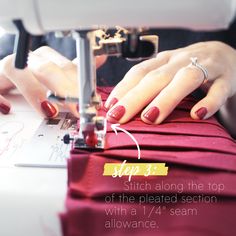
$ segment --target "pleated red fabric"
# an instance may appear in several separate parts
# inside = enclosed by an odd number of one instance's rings
[[[195,99],[189,97],[183,100],[162,125],[148,125],[143,123],[137,115],[132,121],[120,126],[133,134],[141,147],[141,159],[137,160],[137,152],[136,145],[130,137],[124,133],[120,132],[116,136],[108,124],[106,148],[101,152],[91,152],[73,149],[68,160],[68,192],[66,202],[66,212],[61,215],[61,222],[64,236],[131,235],[158,235],[193,236],[197,235],[215,236],[219,235],[226,236],[236,235],[235,219],[236,213],[236,143],[214,117],[207,120],[192,120],[189,114],[190,109],[196,103]],[[127,176],[119,178],[113,178],[109,176],[103,176],[104,163],[120,163],[124,161],[131,162],[158,163],[164,161],[169,168],[168,176],[133,176],[129,183]],[[98,89],[104,101],[110,92],[111,88]],[[106,201],[114,196],[111,202]],[[133,199],[127,202],[123,199]],[[168,202],[161,200],[172,199]],[[141,185],[145,188],[136,187]]]

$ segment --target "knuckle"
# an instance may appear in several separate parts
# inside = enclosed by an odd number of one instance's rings
[[[214,47],[214,49],[225,48],[229,46],[224,43],[220,41],[212,41],[211,44],[212,47]]]
[[[69,61],[65,63],[63,63],[60,65],[61,69],[69,71],[73,71],[73,72],[77,73],[77,66],[70,61]]]
[[[182,61],[186,61],[186,60],[188,61],[191,56],[192,56],[190,52],[191,51],[185,50],[180,50],[182,51],[177,50],[171,57],[171,60],[176,61],[180,60]]]
[[[142,71],[142,66],[139,64],[135,64],[137,65],[132,66],[130,70],[129,69],[129,73],[135,73],[140,71],[141,69]]]
[[[171,51],[169,50],[165,50],[167,51],[158,52],[157,56],[155,57],[158,58],[163,58],[168,57],[171,53]]]
[[[37,49],[32,53],[36,54],[39,54],[47,52],[52,49],[48,46],[41,46],[41,47]]]
[[[158,70],[153,70],[147,73],[144,78],[143,81],[145,84],[147,81],[154,80],[156,81],[157,78],[161,80],[167,78],[168,74],[165,70],[157,69]]]
[[[145,62],[142,62],[133,66],[130,70],[129,72],[132,73],[140,74],[144,75],[148,73],[149,71],[147,61],[143,61]]]

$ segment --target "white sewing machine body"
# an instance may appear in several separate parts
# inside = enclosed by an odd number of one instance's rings
[[[210,30],[223,28],[227,28],[234,17],[235,13],[235,0],[178,0],[174,1],[158,0],[147,0],[138,2],[135,0],[121,0],[117,1],[111,0],[96,1],[92,0],[72,0],[68,1],[64,0],[0,0],[0,25],[8,30],[12,30],[12,20],[21,19],[27,31],[33,34],[45,34],[46,32],[60,30],[73,30],[97,28],[102,26],[111,27],[118,25],[125,27],[175,27]]]

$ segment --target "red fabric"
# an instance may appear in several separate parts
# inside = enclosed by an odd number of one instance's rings
[[[61,216],[64,236],[95,235],[109,235],[113,236],[120,235],[161,235],[189,236],[202,235],[212,236],[222,235],[226,236],[236,235],[234,224],[236,213],[236,143],[214,117],[201,121],[192,120],[189,115],[189,111],[196,101],[192,98],[185,98],[163,124],[157,126],[144,124],[138,116],[128,123],[120,126],[132,133],[140,145],[141,151],[141,159],[137,160],[137,150],[133,140],[120,131],[116,137],[108,124],[106,149],[102,152],[89,152],[78,150],[72,150],[68,165],[68,194],[66,204],[67,212]],[[123,160],[130,162],[165,162],[169,169],[168,176],[162,177],[152,176],[146,177],[132,177],[132,182],[141,183],[146,181],[152,185],[162,182],[166,184],[183,184],[184,190],[178,194],[178,198],[185,194],[194,195],[200,194],[218,197],[217,203],[207,205],[201,202],[188,204],[187,208],[196,207],[200,213],[196,216],[169,216],[168,209],[160,216],[153,216],[154,220],[158,221],[159,228],[150,230],[146,229],[104,229],[104,223],[108,217],[103,210],[107,207],[118,207],[122,205],[128,209],[135,207],[138,213],[134,217],[117,215],[112,218],[116,220],[144,220],[148,217],[143,215],[143,206],[150,211],[155,204],[145,204],[141,207],[137,202],[138,196],[145,194],[154,195],[177,195],[176,190],[166,190],[156,191],[148,189],[144,191],[138,190],[124,190],[124,183],[128,177],[116,178],[102,176],[104,164],[108,163],[123,162]],[[135,197],[135,203],[120,204],[117,200],[109,205],[103,201],[105,197],[112,194],[118,195],[123,193]],[[224,184],[224,190],[219,192],[206,188],[209,183]],[[187,187],[191,181],[197,184],[203,184],[204,190],[198,191]],[[187,206],[179,202],[175,204],[163,204],[168,208],[182,208]],[[104,101],[111,89],[101,89],[100,92]]]
[[[127,177],[117,178],[113,178],[109,176],[102,176],[103,172],[103,167],[105,163],[117,163],[121,161],[104,157],[95,156],[87,154],[88,155],[72,155],[68,163],[68,177],[69,182],[68,187],[69,195],[78,198],[84,197],[89,198],[94,198],[103,196],[112,193],[129,193],[129,191],[125,191],[123,187],[124,185],[124,181],[127,181]],[[149,184],[154,184],[157,182],[171,183],[178,184],[182,183],[184,186],[184,193],[193,194],[197,191],[187,191],[187,185],[190,181],[194,181],[194,183],[201,183],[205,186],[214,180],[214,183],[224,183],[225,188],[223,192],[217,193],[218,196],[236,196],[236,174],[226,171],[219,171],[207,169],[198,169],[190,167],[179,166],[179,167],[174,166],[167,163],[169,170],[168,176],[150,176],[146,178],[139,176],[133,176],[132,181],[141,183],[147,180]],[[207,194],[214,194],[216,192],[205,189],[200,193]],[[175,193],[175,191],[158,191],[158,193]],[[133,190],[131,194],[141,192]],[[146,190],[147,193],[153,193],[153,191]]]
[[[219,203],[214,205],[209,209],[203,204],[197,204],[198,212],[202,212],[199,216],[177,217],[169,216],[166,209],[161,216],[156,216],[155,219],[158,223],[159,228],[155,229],[125,229],[121,228],[111,229],[104,229],[104,222],[111,219],[104,214],[104,209],[108,208],[107,204],[102,202],[82,199],[77,200],[72,202],[68,202],[69,205],[73,205],[73,208],[69,208],[66,216],[67,224],[65,229],[66,235],[71,236],[119,236],[123,235],[136,236],[193,236],[231,236],[236,235],[235,220],[236,201],[232,201],[225,199],[224,204]],[[136,220],[147,220],[143,215],[143,206],[137,206],[137,216],[125,218],[127,221]],[[124,215],[112,217],[117,221],[124,221]],[[122,204],[129,212],[132,208],[132,205],[127,205]],[[121,205],[113,202],[109,207],[120,207]],[[145,206],[148,212],[151,210],[152,205],[146,204]],[[179,204],[170,207],[175,209],[183,207]],[[197,206],[190,203],[188,207],[193,208]]]

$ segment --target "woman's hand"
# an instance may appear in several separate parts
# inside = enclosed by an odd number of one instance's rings
[[[236,51],[229,46],[220,42],[212,41],[210,42],[197,43],[187,47],[159,53],[156,58],[145,61],[135,66],[126,74],[124,78],[114,89],[105,103],[105,108],[108,110],[107,117],[110,122],[126,123],[139,112],[142,111],[141,118],[144,122],[151,124],[159,124],[164,121],[167,116],[171,113],[181,100],[196,89],[202,86],[207,92],[206,96],[196,104],[191,110],[190,114],[193,119],[206,119],[210,117],[220,109],[227,99],[233,96],[236,92]],[[207,82],[203,84],[204,78],[204,74],[202,70],[197,67],[190,64],[190,58],[196,57],[200,65],[207,69],[208,73],[208,78]]]
[[[10,109],[10,104],[2,95],[16,86],[29,103],[40,113],[44,116],[51,118],[56,116],[58,113],[58,104],[52,103],[47,100],[46,94],[49,89],[60,96],[69,96],[78,97],[77,67],[76,64],[61,55],[50,47],[44,46],[32,52],[30,52],[28,60],[28,66],[23,70],[16,69],[14,66],[14,59],[15,55],[11,55],[4,58],[0,63],[0,95],[0,111],[6,115]],[[70,109],[75,116],[78,116],[76,104],[62,104]],[[99,66],[105,62],[106,58],[100,56],[97,60],[97,66]]]

